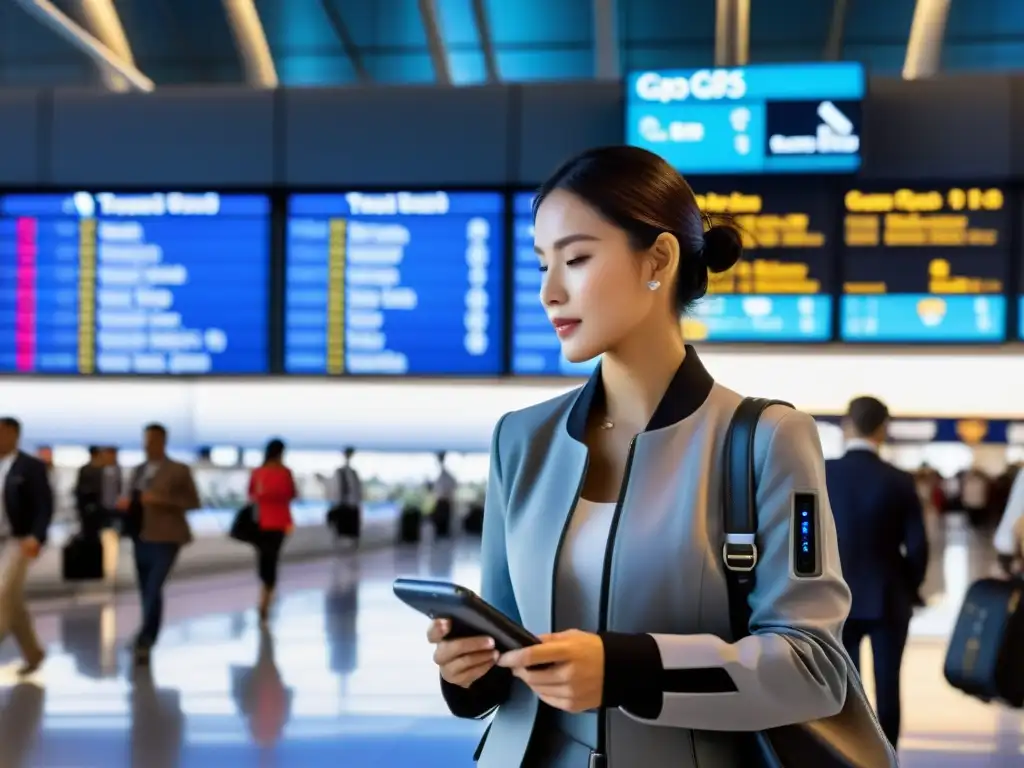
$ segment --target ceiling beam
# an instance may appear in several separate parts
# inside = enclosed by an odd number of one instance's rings
[[[496,83],[501,80],[488,17],[484,0],[472,0],[472,11],[484,59],[486,78],[488,83]]]
[[[907,44],[905,61],[902,73],[903,78],[908,80],[932,77],[939,73],[950,4],[950,0],[917,0]]]
[[[714,61],[716,67],[730,67],[747,65],[749,58],[749,34],[750,0],[716,0],[716,19]]]
[[[418,0],[418,7],[426,35],[431,59],[438,84],[446,86],[451,86],[452,82],[446,47],[440,27],[435,0]]]
[[[594,75],[597,80],[617,80],[621,78],[620,65],[620,55],[618,29],[618,4],[616,0],[592,0],[592,5],[594,41]]]
[[[123,78],[129,89],[151,93],[155,88],[153,81],[147,77],[134,65],[124,61],[110,48],[79,25],[48,0],[13,0],[16,4],[90,58],[99,66],[107,68]]]
[[[279,84],[275,65],[260,17],[253,0],[222,0],[223,5],[235,43],[242,61],[247,84],[256,88],[276,88]]]
[[[335,35],[338,39],[355,72],[358,82],[365,84],[371,83],[373,79],[365,64],[358,46],[348,27],[339,9],[329,0],[321,0],[321,6]]]
[[[134,56],[118,12],[111,0],[77,0],[86,26],[91,33],[126,63],[136,67]],[[111,70],[108,66],[101,66],[100,69],[104,84],[111,90],[120,91],[128,91],[130,86],[125,78]]]
[[[833,0],[833,5],[831,18],[823,56],[825,61],[840,61],[843,56],[846,24],[850,5],[849,0]]]

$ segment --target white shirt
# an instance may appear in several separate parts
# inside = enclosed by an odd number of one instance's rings
[[[435,499],[452,502],[457,488],[457,483],[453,476],[448,472],[446,468],[442,467],[439,476],[435,481],[432,489]]]
[[[6,486],[6,481],[13,464],[17,458],[19,452],[15,451],[7,456],[0,459],[0,538],[4,538],[10,535],[10,525],[7,515],[4,490]]]
[[[1024,542],[1024,486],[1024,470],[1020,470],[1017,475],[1012,486],[1005,510],[994,537],[994,546],[999,553],[1006,555],[1014,555]]]
[[[354,469],[348,464],[338,469],[329,490],[329,500],[334,504],[356,507],[362,506],[363,494],[360,478]]]

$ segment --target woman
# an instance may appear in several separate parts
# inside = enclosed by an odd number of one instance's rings
[[[285,446],[281,440],[275,438],[266,445],[264,463],[252,472],[249,488],[249,497],[255,507],[260,531],[260,535],[256,542],[258,561],[258,571],[262,586],[258,609],[261,623],[267,622],[277,579],[278,563],[285,538],[293,527],[290,504],[297,496],[293,475],[283,462]]]
[[[739,233],[728,225],[707,228],[689,184],[661,158],[638,148],[614,147],[588,151],[564,165],[541,187],[534,203],[535,245],[543,278],[540,297],[570,362],[603,357],[587,385],[552,400],[503,416],[494,431],[482,546],[482,597],[542,637],[540,646],[499,655],[488,638],[445,639],[447,622],[433,622],[428,631],[447,704],[457,716],[476,717],[498,710],[478,753],[480,766],[656,768],[745,766],[742,746],[750,740],[731,735],[827,717],[841,711],[849,671],[839,637],[851,600],[842,578],[817,429],[809,415],[778,405],[767,409],[756,432],[758,557],[749,636],[731,644],[723,552],[721,491],[723,438],[741,396],[716,383],[681,337],[679,316],[707,290],[708,272],[723,272],[735,264],[741,252]],[[790,554],[794,493],[811,494],[819,529],[816,573],[799,575]]]

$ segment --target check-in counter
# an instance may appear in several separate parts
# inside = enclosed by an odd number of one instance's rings
[[[49,542],[28,573],[25,593],[31,598],[59,597],[94,594],[112,590],[133,589],[136,583],[131,541],[110,536],[103,536],[106,574],[102,582],[66,583],[62,577],[62,554],[64,546],[76,530],[76,525],[57,523],[51,526]],[[253,547],[231,539],[228,534],[237,510],[225,509],[203,509],[188,513],[194,541],[182,550],[171,576],[176,579],[255,566]],[[308,559],[333,555],[344,556],[344,544],[339,546],[333,533],[325,524],[326,506],[322,501],[293,505],[294,531],[286,541],[282,554],[284,561]],[[390,545],[396,541],[399,505],[389,502],[364,505],[360,549]]]

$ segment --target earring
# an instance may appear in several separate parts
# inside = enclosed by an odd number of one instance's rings
[[[652,291],[656,291],[661,285],[660,281],[656,280],[652,280],[647,283],[647,287]]]

